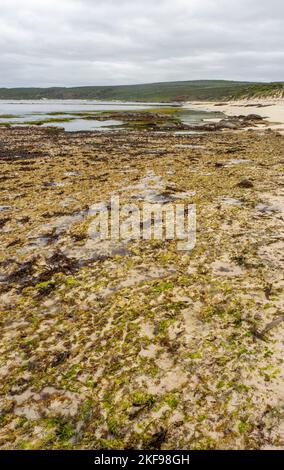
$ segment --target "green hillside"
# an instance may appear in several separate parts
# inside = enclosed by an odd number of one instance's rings
[[[67,88],[63,87],[41,88],[0,88],[0,99],[87,99],[110,100],[159,101],[212,100],[223,100],[244,97],[275,96],[284,96],[284,82],[274,83],[258,83],[242,82],[219,80],[201,80],[197,81],[184,81],[159,83],[136,85],[112,86],[92,86]]]

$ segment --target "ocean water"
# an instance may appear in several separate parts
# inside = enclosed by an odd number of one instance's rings
[[[101,130],[108,129],[120,124],[121,122],[114,120],[98,121],[82,119],[73,113],[81,113],[107,111],[136,111],[173,105],[170,103],[142,103],[132,102],[85,100],[0,100],[0,123],[19,124],[53,118],[74,118],[74,120],[67,122],[56,122],[43,125],[64,127],[66,131],[95,130]],[[187,109],[182,112],[181,120],[186,123],[198,123],[204,118],[217,115],[219,113],[208,113]]]
[[[71,118],[76,117],[73,113],[85,112],[108,111],[129,111],[156,108],[167,104],[127,102],[111,101],[112,102],[92,100],[0,100],[0,123],[21,124],[26,122],[30,122],[53,118]],[[68,122],[60,122],[44,124],[50,126],[57,126],[65,128],[66,131],[95,130],[101,130],[118,125],[120,121],[111,120],[103,121],[90,121],[81,119],[79,116],[75,119]],[[55,116],[51,113],[63,113]]]
[[[0,100],[0,115],[5,114],[24,115],[43,114],[47,115],[54,112],[61,112],[66,113],[96,111],[130,110],[148,109],[152,107],[168,106],[170,104],[146,103],[111,101],[112,102],[94,100]]]

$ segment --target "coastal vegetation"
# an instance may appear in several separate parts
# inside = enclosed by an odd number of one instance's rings
[[[34,99],[82,99],[138,101],[166,102],[169,101],[185,101],[192,100],[200,101],[207,100],[211,101],[220,100],[235,99],[245,97],[280,97],[284,96],[284,82],[266,83],[240,82],[236,81],[216,80],[199,80],[195,81],[189,81],[167,82],[147,84],[112,86],[95,86],[73,87],[69,88],[63,87],[39,88],[0,88],[0,99],[25,99],[29,100]]]

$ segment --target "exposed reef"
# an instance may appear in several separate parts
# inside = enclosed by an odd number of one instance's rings
[[[283,137],[273,132],[257,131],[258,117],[225,119],[219,123],[204,123],[196,127],[183,124],[174,116],[154,112],[150,115],[129,113],[123,127],[111,132],[89,132],[67,133],[57,127],[0,127],[0,160],[1,168],[0,207],[1,247],[0,260],[1,320],[0,399],[0,448],[7,449],[256,449],[283,445],[280,432],[283,409],[281,386],[283,371],[281,341],[284,298],[283,221],[284,214]],[[136,240],[125,243],[98,243],[89,237],[93,203],[109,204],[112,194],[120,195],[122,203],[150,201],[194,203],[197,209],[197,244],[192,252],[178,252],[175,241]],[[189,134],[190,129],[215,132]],[[253,125],[255,130],[243,130]]]

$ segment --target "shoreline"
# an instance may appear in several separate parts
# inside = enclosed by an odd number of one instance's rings
[[[260,98],[256,99],[242,100],[223,102],[225,103],[217,102],[186,102],[184,105],[184,109],[188,109],[212,112],[217,111],[223,112],[227,116],[257,114],[265,118],[267,122],[263,122],[258,128],[265,128],[269,127],[270,129],[284,133],[284,99],[275,99]],[[208,120],[209,121],[216,121],[216,119]],[[218,118],[217,121],[222,120]]]

